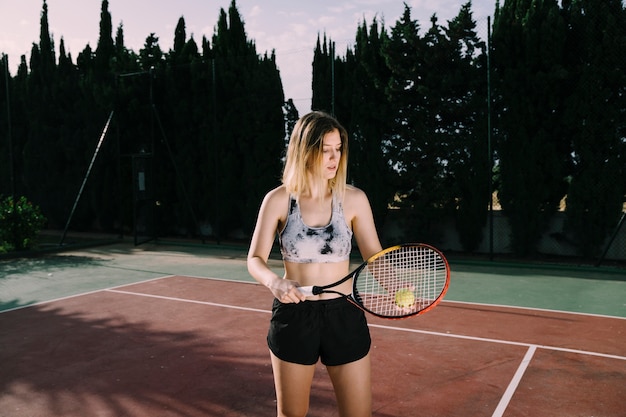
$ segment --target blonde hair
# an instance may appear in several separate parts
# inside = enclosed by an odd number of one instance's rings
[[[314,111],[305,115],[298,120],[291,135],[288,146],[282,180],[288,192],[297,198],[304,193],[308,192],[323,197],[329,188],[335,196],[343,198],[346,186],[348,147],[348,136],[346,130],[335,118],[328,114],[320,111]],[[334,131],[338,130],[341,140],[341,155],[335,177],[325,182],[322,177],[321,166],[323,155],[323,139],[325,135]],[[309,172],[314,179],[320,179],[313,187],[317,186],[317,190],[309,190],[308,176]]]

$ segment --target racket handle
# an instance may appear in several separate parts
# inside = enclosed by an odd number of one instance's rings
[[[302,287],[298,287],[298,289],[301,293],[307,297],[315,295],[315,287],[313,286],[300,286]]]

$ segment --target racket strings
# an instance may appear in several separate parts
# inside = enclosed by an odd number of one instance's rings
[[[435,251],[430,248],[421,246],[407,246],[386,253],[370,262],[359,275],[355,285],[355,295],[366,310],[378,315],[390,317],[400,317],[410,315],[425,310],[438,300],[446,287],[447,279],[447,266],[444,259]]]

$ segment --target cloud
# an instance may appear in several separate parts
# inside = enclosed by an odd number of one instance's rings
[[[293,23],[289,25],[290,31],[286,33],[282,34],[287,37],[288,37],[293,33],[300,37],[305,36],[309,34],[309,28],[307,25],[300,23]]]
[[[319,28],[322,27],[328,27],[336,23],[338,19],[334,16],[324,15],[325,16],[321,16],[316,19],[309,19],[309,22],[311,26]]]
[[[347,3],[342,4],[344,5],[336,5],[328,7],[328,10],[333,13],[339,14],[353,10],[358,7],[353,4]]]
[[[249,13],[249,17],[252,18],[259,16],[262,12],[262,10],[260,6],[256,5],[254,6],[253,6]]]

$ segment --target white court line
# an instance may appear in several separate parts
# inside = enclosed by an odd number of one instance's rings
[[[0,311],[0,314],[27,308],[70,299],[79,297],[87,295],[95,294],[103,291],[107,291],[112,289],[124,287],[132,285],[139,284],[147,283],[153,281],[175,277],[177,275],[165,275],[167,276],[162,276],[134,282],[129,282],[111,287],[107,288],[102,288],[90,291],[74,294],[53,299],[36,302],[12,308]]]
[[[504,340],[478,337],[429,331],[388,326],[372,324],[370,324],[369,327],[374,327],[398,331],[426,334],[430,335],[460,339],[484,342],[502,344],[508,345],[529,347],[534,346],[542,349],[556,351],[579,354],[591,356],[595,356],[612,359],[622,360],[626,361],[626,357],[589,351],[564,348],[554,346],[542,345]]]
[[[536,350],[537,346],[531,345],[528,349],[518,368],[501,399],[496,409],[492,415],[492,417],[502,417],[520,382]]]
[[[595,352],[571,349],[557,347],[553,346],[541,345],[503,340],[453,334],[414,329],[373,324],[369,324],[369,327],[423,334],[469,340],[518,346],[533,347],[549,350],[565,352],[621,360],[626,360],[626,357],[599,353]],[[104,291],[138,296],[197,304],[255,312],[270,314],[272,311],[224,304],[203,301],[200,301],[148,294],[114,289],[108,289]]]
[[[207,305],[225,308],[254,312],[267,313],[271,313],[271,311],[238,306],[229,305],[210,302],[185,299],[180,298],[163,296],[148,294],[125,291],[113,289],[108,289],[107,292],[111,292],[130,295],[146,297],[189,303]]]
[[[208,305],[225,308],[237,309],[246,311],[266,313],[271,313],[271,311],[207,302],[161,296],[118,290],[118,288],[176,277],[176,275],[168,275],[140,281],[122,284],[111,287],[72,295],[34,303],[1,311],[0,314],[35,306],[56,302],[101,292],[111,292],[124,293],[130,295],[167,299],[175,301]],[[621,360],[626,360],[626,357],[579,350],[542,345],[535,345],[527,343],[460,335],[397,327],[369,324],[370,327],[375,327],[392,330],[409,332],[476,341],[529,347],[534,346],[542,349],[572,353]],[[222,281],[254,284],[244,281],[239,281],[225,280],[217,279]],[[471,305],[472,303],[452,301],[452,303],[458,303]],[[476,303],[478,305],[490,306],[492,305]],[[607,318],[619,318],[621,317],[605,316]],[[577,314],[569,312],[562,312],[568,314]],[[512,308],[509,306],[499,306],[501,307]]]
[[[609,315],[590,313],[571,311],[552,309],[541,308],[535,307],[529,307],[509,305],[495,304],[472,302],[468,302],[452,300],[446,300],[442,302],[442,305],[449,304],[464,304],[472,306],[480,306],[500,308],[523,310],[537,311],[541,312],[558,313],[596,317],[603,318],[617,319],[626,320],[626,317]]]
[[[491,417],[502,417],[511,400],[537,349],[541,349],[565,352],[621,360],[626,360],[626,357],[572,349],[495,339],[477,337],[397,327],[373,324],[369,324],[370,327],[444,337],[517,346],[524,346],[528,348],[526,353],[494,412]],[[199,301],[127,291],[117,289],[133,285],[173,277],[175,275],[170,275],[112,287],[88,292],[19,307],[2,312],[11,311],[31,306],[63,300],[104,291],[135,296],[146,297],[180,302],[204,305],[268,314],[272,311],[203,301]],[[613,318],[611,315],[606,318]],[[501,306],[510,308],[510,306]]]

